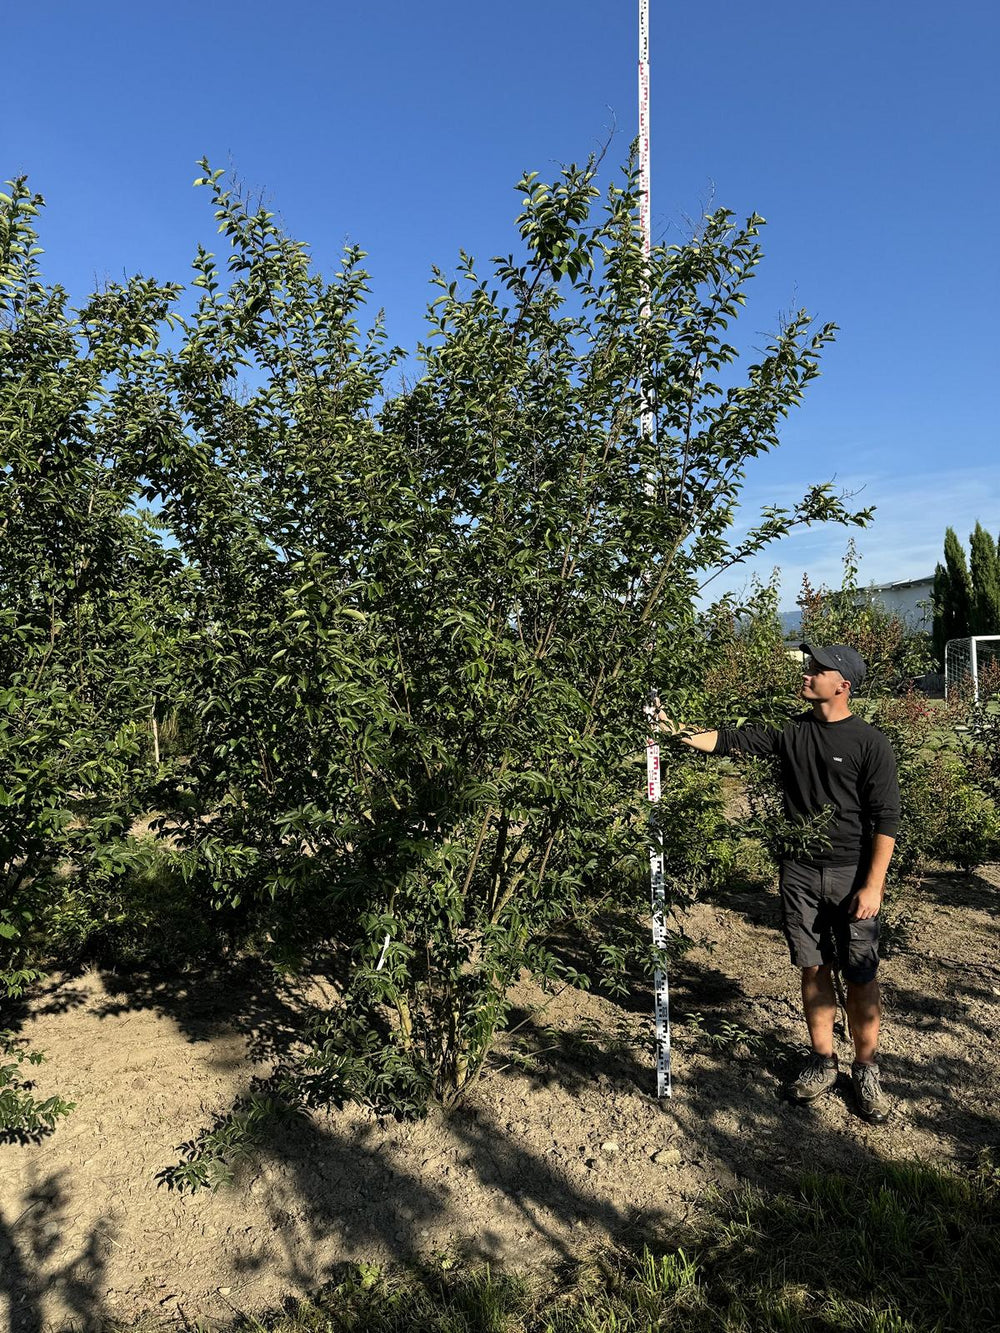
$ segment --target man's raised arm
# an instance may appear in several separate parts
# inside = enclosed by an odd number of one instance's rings
[[[671,739],[679,740],[690,747],[706,753],[711,753],[715,751],[718,738],[718,730],[690,730],[673,722],[662,709],[658,709],[655,718],[655,726],[657,731],[665,734]]]

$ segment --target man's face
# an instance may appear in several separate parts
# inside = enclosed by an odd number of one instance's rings
[[[846,681],[839,671],[821,666],[811,656],[805,664],[801,694],[804,699],[823,702],[833,699],[839,693],[846,693]]]

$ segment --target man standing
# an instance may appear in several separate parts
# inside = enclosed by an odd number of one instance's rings
[[[780,887],[784,927],[793,965],[801,970],[803,1008],[812,1048],[810,1060],[788,1088],[793,1099],[810,1102],[834,1086],[839,1068],[833,1044],[836,1004],[832,967],[839,967],[847,987],[847,1010],[856,1053],[851,1072],[859,1113],[876,1124],[888,1119],[890,1104],[882,1089],[877,1061],[880,1007],[877,977],[879,918],[886,874],[894,848],[900,805],[895,759],[885,735],[850,712],[851,696],[866,676],[866,663],[854,649],[841,643],[826,647],[801,644],[806,659],[801,693],[812,709],[779,728],[759,725],[695,732],[674,726],[661,711],[660,721],[673,737],[702,752],[726,755],[777,756],[786,816],[804,822],[826,812],[827,821],[815,846],[780,864]]]

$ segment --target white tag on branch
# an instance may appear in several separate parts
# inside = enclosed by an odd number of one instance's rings
[[[390,940],[390,934],[387,933],[385,937],[380,956],[375,970],[381,970],[384,964]]]

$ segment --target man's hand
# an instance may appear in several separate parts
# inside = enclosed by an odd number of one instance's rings
[[[664,734],[669,738],[679,740],[690,747],[706,753],[712,753],[715,748],[718,734],[716,730],[697,730],[693,731],[669,718],[656,697],[653,701],[650,710],[653,734]]]
[[[876,916],[881,908],[883,892],[879,886],[863,886],[855,897],[851,912],[851,918],[859,920],[871,919]]]
[[[867,882],[859,891],[852,906],[851,915],[853,919],[870,919],[878,914],[883,900],[885,878],[893,852],[895,843],[894,836],[877,832],[873,839],[871,859],[866,874]]]
[[[684,732],[685,728],[668,717],[662,708],[657,708],[653,714],[653,718],[654,730],[659,733],[665,733],[672,738]]]

